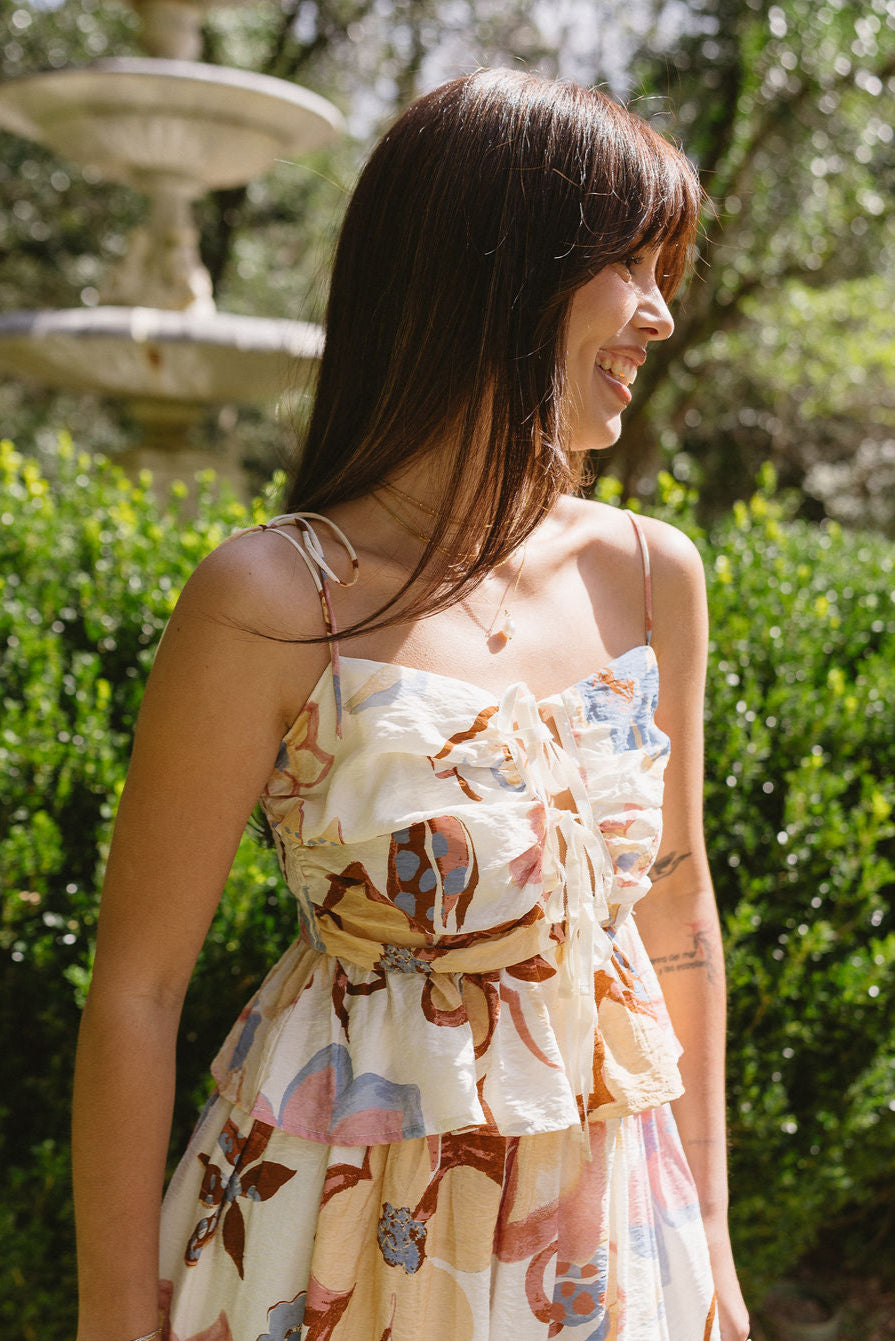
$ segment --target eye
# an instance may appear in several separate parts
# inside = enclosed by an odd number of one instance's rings
[[[627,277],[632,278],[635,270],[642,264],[644,259],[642,255],[639,254],[626,257],[615,263],[618,267],[627,272]]]

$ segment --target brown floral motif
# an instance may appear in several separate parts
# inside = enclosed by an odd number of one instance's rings
[[[472,1030],[475,1059],[483,1057],[491,1045],[500,1015],[499,971],[487,974],[464,975],[462,990],[463,1001]],[[482,1077],[478,1087],[480,1102],[482,1097],[481,1092],[485,1077]]]
[[[392,1341],[395,1316],[397,1308],[397,1296],[392,1293],[391,1300],[391,1314],[389,1322],[379,1338],[379,1341]]]
[[[612,973],[602,969],[595,972],[594,977],[596,1002],[598,1009],[603,1001],[613,1002],[634,1014],[656,1019],[655,1007],[645,995],[639,976],[619,946],[614,941],[611,961]],[[602,1105],[614,1102],[617,1096],[609,1089],[604,1076],[604,1068],[606,1052],[602,1029],[596,1028],[594,1035],[593,1074],[593,1086],[588,1102],[588,1112],[593,1113]],[[578,1096],[579,1117],[584,1120],[583,1101]]]
[[[526,1272],[525,1283],[526,1297],[532,1313],[539,1321],[548,1325],[547,1337],[551,1339],[557,1336],[562,1328],[562,1308],[547,1295],[545,1287],[545,1276],[551,1266],[556,1253],[555,1241],[532,1256]]]
[[[604,969],[596,971],[594,975],[596,1001],[598,1005],[607,998],[617,1002],[632,1012],[649,1016],[655,1019],[655,1008],[644,993],[640,978],[627,957],[617,943],[613,943],[611,962],[614,972],[608,972]]]
[[[455,780],[463,793],[467,798],[475,802],[479,802],[483,799],[481,795],[475,792],[465,778],[461,775],[457,766],[454,766],[440,770],[435,770],[434,775],[439,781],[451,778]],[[430,762],[434,768],[434,762],[430,757]]]
[[[452,1004],[440,1004],[446,996],[443,983],[434,983],[430,977],[424,985],[421,995],[420,1002],[423,1015],[431,1023],[437,1026],[450,1028],[459,1027],[468,1022],[468,1015],[464,1004],[460,1000]]]
[[[344,1032],[346,1041],[350,1041],[350,1017],[345,1002],[346,996],[367,996],[379,991],[386,990],[387,985],[384,971],[379,971],[372,982],[356,984],[352,983],[341,964],[337,961],[334,973],[331,995],[333,1010]]]
[[[367,1147],[361,1166],[350,1164],[333,1164],[328,1167],[320,1201],[321,1208],[327,1204],[331,1198],[341,1193],[352,1189],[362,1182],[370,1182],[372,1178],[370,1162],[370,1148]]]
[[[444,746],[434,755],[429,757],[429,762],[433,769],[435,777],[440,780],[454,779],[465,796],[476,803],[483,798],[473,788],[469,782],[461,773],[457,765],[447,766],[440,770],[436,767],[437,761],[448,759],[455,747],[473,739],[485,731],[491,718],[497,713],[498,708],[495,704],[484,709],[478,714],[469,728],[456,733],[445,741]]]
[[[308,1287],[304,1319],[305,1329],[303,1341],[329,1341],[349,1304],[354,1293],[354,1287],[345,1291],[338,1291],[326,1288],[311,1274]]]
[[[487,729],[489,721],[499,710],[497,705],[491,705],[482,710],[476,717],[468,729],[458,732],[446,739],[444,747],[431,758],[438,760],[448,757],[457,745],[473,739]]]
[[[506,971],[508,976],[523,981],[544,981],[556,975],[556,968],[540,955],[536,955],[518,964],[509,966]]]
[[[413,929],[428,933],[434,924],[437,894],[441,900],[441,926],[446,925],[448,916],[454,912],[458,930],[462,925],[478,883],[478,867],[471,838],[460,820],[452,816],[435,816],[431,820],[417,822],[392,834],[389,849],[387,887],[388,897],[405,915]]]
[[[221,1227],[224,1249],[233,1261],[241,1280],[244,1274],[245,1222],[238,1200],[267,1201],[294,1176],[295,1170],[261,1158],[274,1130],[270,1125],[256,1120],[246,1135],[242,1136],[232,1119],[228,1119],[217,1141],[229,1167],[228,1171],[212,1162],[204,1151],[197,1156],[206,1169],[198,1199],[211,1212],[199,1220],[191,1236],[184,1255],[185,1264],[189,1267],[196,1265],[203,1249]]]
[[[623,699],[626,704],[633,705],[636,687],[634,679],[621,679],[615,676],[610,665],[593,675],[591,683],[595,686],[599,684],[604,686]]]

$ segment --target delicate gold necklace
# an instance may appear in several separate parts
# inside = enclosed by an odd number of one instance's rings
[[[433,518],[437,516],[437,511],[422,502],[389,481],[383,481],[379,486],[404,501],[410,503]]]
[[[384,480],[378,487],[382,488],[401,501],[409,503],[434,519],[439,515],[437,510],[424,503],[392,483]],[[491,529],[490,524],[484,529]]]
[[[486,642],[495,644],[494,650],[502,650],[515,634],[516,626],[509,607],[517,591],[525,561],[527,542],[523,547],[520,563],[514,578],[510,578],[500,598],[495,614],[485,632]],[[432,543],[431,536],[413,527],[374,490],[371,497],[407,532],[428,545]],[[416,506],[433,517],[437,516],[436,512],[396,487],[385,482],[381,487]],[[436,542],[434,547],[449,558],[453,558],[452,552]],[[503,616],[500,628],[494,629],[501,612]],[[468,561],[472,556],[461,556],[461,561]],[[508,560],[504,560],[498,567],[503,567]]]
[[[412,526],[382,498],[374,490],[371,495],[379,505],[406,531],[429,545],[433,543],[430,536],[418,530]],[[436,542],[434,547],[449,558],[453,557],[452,553],[442,545]]]

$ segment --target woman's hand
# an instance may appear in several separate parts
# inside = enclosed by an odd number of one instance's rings
[[[721,1341],[747,1341],[750,1335],[750,1319],[737,1276],[726,1220],[716,1224],[706,1219],[705,1225],[716,1295]]]

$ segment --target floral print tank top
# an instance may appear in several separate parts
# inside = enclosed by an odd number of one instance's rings
[[[232,1029],[212,1068],[222,1095],[261,1121],[316,1142],[369,1145],[478,1128],[515,1136],[578,1126],[655,1107],[681,1094],[678,1044],[631,912],[647,891],[661,833],[661,799],[669,741],[655,724],[659,670],[651,646],[648,554],[639,524],[630,513],[640,542],[646,580],[646,640],[569,688],[537,700],[524,683],[513,684],[499,698],[476,684],[406,666],[340,655],[338,650],[284,739],[261,801],[273,834],[282,874],[297,903],[298,935]],[[269,524],[302,551],[319,589],[328,628],[333,629],[325,560],[309,514],[290,514]]]

